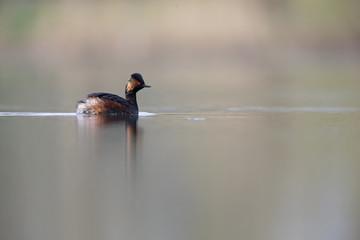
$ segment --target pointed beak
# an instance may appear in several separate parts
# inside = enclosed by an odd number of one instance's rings
[[[144,84],[144,85],[141,86],[145,87],[150,88],[151,86]]]

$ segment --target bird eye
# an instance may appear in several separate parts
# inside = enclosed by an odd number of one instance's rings
[[[137,85],[140,85],[142,83],[138,82]]]

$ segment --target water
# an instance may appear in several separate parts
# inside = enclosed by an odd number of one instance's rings
[[[360,100],[359,1],[206,1],[139,1],[66,1],[0,1],[0,240],[257,240],[360,240],[360,149]],[[99,116],[79,116],[74,113],[76,102],[93,92],[109,92],[123,97],[125,84],[133,72],[140,72],[151,88],[139,92],[137,99],[141,113],[138,118],[106,118]]]
[[[0,223],[1,239],[200,239],[359,239],[360,168],[358,143],[360,138],[360,109],[348,107],[290,107],[241,106],[221,109],[151,109],[154,111],[140,113],[139,118],[106,118],[99,116],[80,116],[73,113],[27,112],[0,112],[0,118]]]

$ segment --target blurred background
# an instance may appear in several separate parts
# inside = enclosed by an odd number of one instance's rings
[[[141,109],[159,111],[173,107],[236,107],[244,105],[281,106],[349,106],[360,107],[360,77],[360,2],[355,0],[285,0],[167,1],[163,0],[143,1],[115,1],[111,0],[97,1],[71,0],[43,1],[0,0],[0,106],[1,110],[46,111],[74,111],[76,101],[91,92],[102,91],[123,95],[125,83],[132,72],[141,72],[146,82],[154,88],[142,92],[139,98]]]
[[[156,0],[152,1],[76,0],[0,0],[0,240],[77,239],[149,239],[164,240],[203,239],[346,240],[360,240],[360,165],[359,160],[360,110],[360,0],[234,0],[214,1]],[[49,116],[1,113],[6,112],[74,112],[76,102],[92,92],[109,92],[124,96],[124,85],[132,72],[140,72],[152,88],[141,91],[138,97],[140,112],[162,113],[151,117],[140,117],[138,122],[114,121],[108,119],[61,114]]]

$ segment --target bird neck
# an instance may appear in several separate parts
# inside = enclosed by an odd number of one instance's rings
[[[136,97],[136,93],[132,92],[127,93],[125,94],[126,98],[126,100],[127,102],[135,107],[136,107],[137,112],[138,111],[138,107]]]

